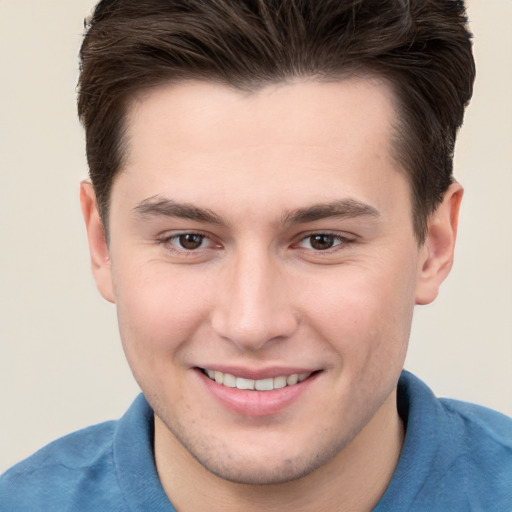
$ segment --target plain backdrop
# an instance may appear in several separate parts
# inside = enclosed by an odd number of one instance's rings
[[[53,439],[79,428],[122,415],[138,391],[124,358],[117,331],[114,307],[100,299],[90,274],[88,254],[78,201],[78,184],[87,174],[82,130],[75,115],[75,93],[78,65],[77,54],[83,28],[83,19],[94,5],[94,0],[0,0],[0,437],[0,472]],[[455,267],[435,304],[417,309],[406,367],[428,382],[437,394],[477,402],[512,415],[512,93],[512,0],[469,0],[469,13],[475,42],[478,76],[473,99],[456,150],[456,177],[466,186]]]

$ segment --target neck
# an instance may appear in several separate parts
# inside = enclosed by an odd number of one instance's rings
[[[403,425],[396,410],[396,390],[387,399],[370,421],[352,441],[326,464],[302,478],[281,484],[265,485],[247,485],[230,482],[216,476],[199,464],[168,430],[159,418],[155,416],[155,458],[158,473],[163,487],[176,509],[185,512],[200,510],[208,510],[212,512],[254,512],[262,510],[291,511],[296,512],[338,510],[358,512],[369,511],[376,505],[388,486],[398,461],[404,437]]]

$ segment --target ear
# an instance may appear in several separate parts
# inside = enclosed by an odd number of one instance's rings
[[[108,301],[114,303],[115,299],[112,282],[110,255],[103,225],[99,213],[95,193],[92,184],[88,181],[82,181],[80,188],[80,199],[82,214],[85,222],[88,240],[92,271],[97,287],[103,297]]]
[[[463,187],[457,183],[453,183],[446,192],[442,202],[429,218],[428,222],[426,238],[422,249],[419,264],[416,292],[416,304],[422,305],[432,303],[438,295],[440,286],[450,272],[453,263],[455,242],[456,238],[460,206],[463,194]]]

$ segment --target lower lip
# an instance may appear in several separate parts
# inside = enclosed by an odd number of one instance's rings
[[[209,391],[218,402],[230,411],[239,415],[254,417],[262,416],[266,416],[278,413],[284,410],[288,407],[301,396],[317,378],[320,373],[315,373],[305,380],[294,385],[269,391],[240,390],[236,388],[231,388],[220,384],[207,377],[202,371],[196,370],[202,381]]]

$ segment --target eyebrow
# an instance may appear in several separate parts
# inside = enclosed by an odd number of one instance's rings
[[[309,207],[300,208],[292,211],[286,214],[283,219],[283,223],[288,224],[298,224],[312,222],[329,218],[345,218],[368,217],[378,218],[382,215],[376,208],[361,201],[350,198],[326,203],[316,204]]]
[[[325,203],[321,203],[289,211],[282,218],[282,224],[286,225],[307,223],[329,218],[345,218],[368,217],[378,218],[382,215],[375,207],[352,198]],[[140,202],[133,210],[142,217],[152,216],[156,217],[160,216],[180,218],[200,222],[221,225],[229,224],[221,217],[210,210],[197,207],[188,203],[182,203],[160,196],[153,196]]]
[[[221,217],[210,210],[197,207],[187,203],[180,203],[173,200],[159,196],[154,196],[141,201],[133,210],[142,217],[153,216],[175,217],[200,222],[222,225],[226,224]]]

